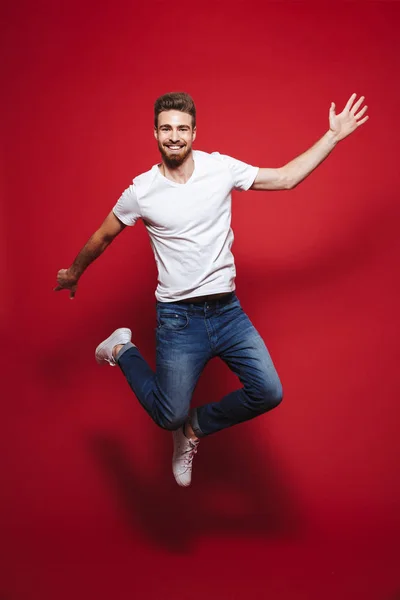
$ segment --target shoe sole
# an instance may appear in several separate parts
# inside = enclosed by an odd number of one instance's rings
[[[111,343],[113,343],[113,346],[118,345],[118,340],[120,339],[121,335],[126,333],[129,337],[129,341],[130,341],[132,334],[131,330],[128,328],[119,328],[113,332],[110,336],[98,345],[95,351],[96,362],[101,365],[109,361],[97,355],[103,350],[102,349]]]

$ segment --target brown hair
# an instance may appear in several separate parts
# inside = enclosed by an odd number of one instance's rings
[[[196,110],[194,102],[190,95],[184,92],[172,92],[161,96],[155,101],[154,108],[154,124],[157,129],[158,123],[158,116],[162,111],[175,110],[187,113],[192,116],[192,127],[196,127]]]

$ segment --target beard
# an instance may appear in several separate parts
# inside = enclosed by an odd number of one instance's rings
[[[158,146],[160,152],[167,167],[171,169],[177,168],[183,164],[191,151],[191,147],[183,146],[179,152],[169,153],[159,141]]]

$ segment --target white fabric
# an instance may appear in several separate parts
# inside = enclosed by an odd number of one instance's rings
[[[244,191],[249,189],[257,176],[258,168],[215,152],[211,154],[200,151],[193,151],[195,167],[191,178],[183,185],[163,177],[157,164],[134,179],[132,184],[123,193],[114,207],[112,212],[126,225],[133,226],[139,218],[143,219],[149,235],[158,269],[158,284],[155,296],[160,302],[171,302],[197,296],[233,291],[235,287],[235,266],[231,248],[234,238],[231,226],[231,191],[235,189]]]

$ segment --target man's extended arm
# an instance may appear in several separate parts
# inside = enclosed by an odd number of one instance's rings
[[[362,124],[368,120],[368,116],[362,118],[368,108],[365,105],[360,111],[359,109],[364,99],[363,95],[353,106],[357,94],[353,94],[350,98],[342,112],[337,116],[335,112],[335,103],[331,104],[329,115],[329,122],[330,128],[320,140],[305,152],[288,163],[284,167],[274,169],[266,168],[260,168],[257,176],[250,190],[279,190],[292,189],[308,176],[317,166],[323,162],[334,148],[338,142],[342,140],[349,135]]]
[[[84,271],[109,245],[113,240],[125,227],[125,226],[111,211],[98,230],[93,234],[77,256],[71,266],[67,269],[61,269],[57,275],[57,286],[54,291],[65,289],[70,290],[70,299],[74,298],[76,292],[78,281]]]

